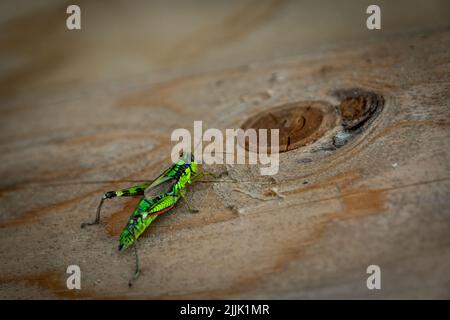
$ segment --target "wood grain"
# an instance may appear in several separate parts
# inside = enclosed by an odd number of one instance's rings
[[[450,298],[450,90],[450,31],[441,29],[423,34],[393,37],[390,41],[338,48],[316,56],[302,55],[249,65],[157,80],[155,74],[95,85],[88,91],[76,89],[44,94],[40,100],[28,96],[2,104],[0,147],[1,158],[0,173],[0,298],[143,298],[147,299],[224,298]],[[378,93],[384,97],[384,107],[376,117],[343,146],[331,148],[333,137],[343,128],[338,122],[311,144],[280,154],[280,173],[272,178],[259,176],[257,166],[214,166],[208,169],[218,172],[229,171],[223,182],[197,184],[189,189],[189,198],[202,212],[190,215],[182,204],[153,223],[140,242],[142,277],[132,290],[126,284],[134,268],[132,251],[119,254],[116,250],[119,233],[138,199],[115,199],[105,203],[100,226],[80,230],[80,223],[93,217],[98,200],[103,192],[132,185],[133,181],[153,178],[170,163],[170,134],[174,128],[192,128],[193,120],[203,120],[205,127],[237,128],[249,118],[273,107],[295,102],[324,101],[336,106],[340,104],[335,92],[352,88]],[[366,287],[366,267],[372,264],[380,265],[382,272],[382,291],[369,291]],[[82,272],[82,291],[66,290],[66,267],[72,264],[80,265]],[[271,187],[276,187],[283,199],[270,194]],[[255,21],[265,18],[264,12],[255,12]]]

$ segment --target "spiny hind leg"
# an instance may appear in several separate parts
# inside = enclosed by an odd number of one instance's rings
[[[109,191],[104,194],[101,198],[99,204],[97,208],[95,220],[91,222],[85,222],[81,224],[81,228],[84,228],[85,226],[89,226],[93,225],[98,224],[100,220],[100,216],[101,208],[103,204],[104,200],[109,199],[116,197],[136,196],[140,196],[144,194],[144,190],[151,184],[151,182],[147,182],[142,184],[134,186],[128,188],[115,191]]]
[[[198,213],[199,211],[199,210],[193,207],[190,203],[186,197],[186,192],[184,189],[180,191],[180,194],[183,199],[185,202],[188,208],[191,213]]]

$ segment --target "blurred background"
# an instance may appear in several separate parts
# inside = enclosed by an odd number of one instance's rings
[[[37,95],[66,88],[89,88],[91,84],[156,72],[180,75],[197,73],[306,53],[314,54],[331,47],[371,41],[401,33],[413,33],[448,26],[450,19],[450,2],[446,0],[413,0],[379,1],[357,0],[335,1],[255,1],[251,0],[231,1],[206,0],[170,1],[136,1],[114,0],[109,1],[7,0],[0,2],[0,97],[9,99],[19,95]],[[69,32],[66,27],[66,8],[71,4],[78,4],[81,8],[82,30]],[[376,3],[381,7],[382,30],[369,31],[366,27],[366,7]]]

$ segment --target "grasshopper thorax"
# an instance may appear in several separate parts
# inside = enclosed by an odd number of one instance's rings
[[[181,162],[185,164],[189,164],[191,169],[192,173],[196,173],[198,169],[198,164],[195,160],[194,155],[190,152],[185,152],[181,151],[180,153],[180,157],[179,162]]]

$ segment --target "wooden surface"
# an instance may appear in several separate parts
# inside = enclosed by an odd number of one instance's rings
[[[446,28],[360,45],[345,46],[313,55],[301,55],[248,65],[181,76],[154,73],[108,82],[85,88],[60,91],[6,100],[2,105],[0,149],[1,154],[0,189],[0,298],[145,298],[149,299],[184,298],[450,298],[450,76],[450,32]],[[192,128],[193,120],[203,120],[205,127],[234,128],[263,111],[286,103],[320,101],[338,106],[340,102],[336,91],[355,88],[381,95],[384,101],[382,109],[345,145],[333,148],[333,137],[343,129],[338,120],[314,143],[280,154],[280,173],[272,178],[259,176],[256,166],[212,166],[207,169],[217,172],[228,170],[223,182],[198,184],[189,189],[189,198],[202,212],[191,215],[182,204],[153,223],[140,242],[142,276],[132,290],[126,285],[134,267],[133,252],[117,253],[118,235],[138,200],[129,198],[115,199],[105,203],[101,225],[80,230],[80,223],[93,217],[99,198],[103,192],[132,185],[134,180],[151,179],[170,164],[170,134],[174,128]],[[82,273],[82,290],[66,289],[66,267],[72,264],[80,265]],[[366,268],[372,264],[380,265],[382,273],[382,290],[368,291]],[[270,191],[274,186],[284,198],[273,196]]]

